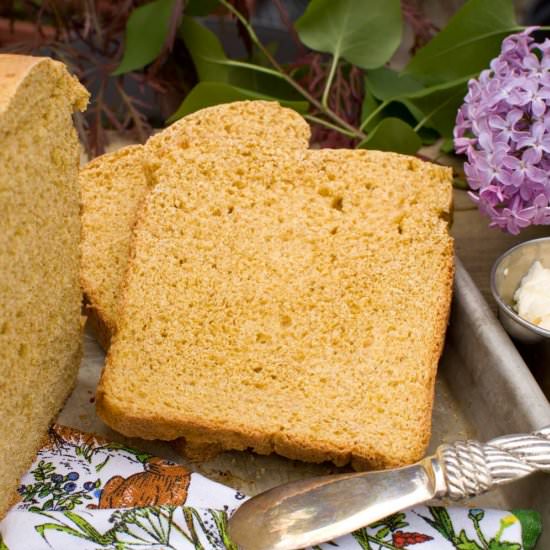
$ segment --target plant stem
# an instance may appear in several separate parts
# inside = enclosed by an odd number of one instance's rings
[[[209,62],[223,65],[243,68],[250,69],[255,71],[264,73],[281,79],[286,80],[284,75],[279,72],[279,71],[258,65],[241,61],[234,60],[228,59],[223,60],[205,57],[204,56],[204,60]]]
[[[329,122],[322,119],[313,115],[305,114],[304,113],[303,117],[308,120],[339,132],[347,136],[351,137],[355,137],[355,135],[347,130]]]
[[[360,129],[361,131],[365,129],[371,120],[373,120],[375,116],[381,112],[390,102],[389,100],[384,100],[361,124]]]
[[[276,60],[265,46],[261,42],[250,24],[242,14],[232,5],[226,0],[219,0],[221,4],[239,20],[248,33],[252,41],[261,51],[275,69],[280,72],[283,78],[310,103],[320,111],[350,133],[355,137],[361,140],[368,138],[362,130],[355,127],[339,116],[330,109],[326,108],[304,88],[284,71],[282,67]]]
[[[328,102],[330,91],[335,74],[337,65],[338,65],[339,57],[334,54],[332,61],[328,77],[325,86],[324,91],[322,97],[322,106],[327,110],[329,109]]]

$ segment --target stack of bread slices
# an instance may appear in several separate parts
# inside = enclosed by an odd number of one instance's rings
[[[83,204],[82,278],[90,315],[102,345],[110,348],[97,395],[98,414],[111,426],[127,436],[178,441],[188,454],[198,459],[227,449],[248,449],[311,461],[328,461],[357,468],[382,468],[404,465],[422,457],[429,439],[435,375],[448,317],[453,275],[453,246],[447,229],[451,205],[450,170],[403,155],[363,150],[310,150],[308,124],[297,114],[271,102],[253,101],[214,106],[182,119],[141,146],[128,147],[92,161],[81,173]]]

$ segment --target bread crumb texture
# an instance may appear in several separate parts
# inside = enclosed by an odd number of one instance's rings
[[[310,137],[309,125],[297,113],[274,102],[258,101],[243,101],[207,108],[183,118],[149,140],[146,146],[131,146],[95,159],[82,170],[80,176],[82,191],[82,283],[88,303],[88,309],[95,333],[104,349],[108,348],[111,335],[116,331],[119,298],[129,256],[132,231],[138,208],[150,189],[150,173],[158,169],[161,159],[165,161],[182,150],[192,149],[215,150],[219,148],[241,149],[249,147],[306,148]]]
[[[89,95],[63,65],[50,59],[0,54],[0,381],[0,465],[0,516],[4,514],[15,497],[18,480],[33,461],[46,433],[49,424],[62,406],[74,383],[81,355],[81,295],[78,277],[80,224],[79,217],[78,163],[80,148],[72,120],[72,111],[84,109]]]
[[[237,152],[228,148],[211,151],[172,150],[152,170],[156,185],[147,197],[136,226],[118,328],[98,390],[98,413],[111,426],[126,435],[169,440],[180,438],[221,449],[248,449],[311,461],[330,460],[339,465],[350,463],[357,469],[395,467],[420,459],[429,440],[435,375],[447,323],[453,275],[453,245],[447,230],[451,201],[450,170],[402,155],[362,150],[269,150],[250,143]]]

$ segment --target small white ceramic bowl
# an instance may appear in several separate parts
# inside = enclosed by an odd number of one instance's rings
[[[507,332],[513,337],[525,343],[537,343],[550,340],[550,331],[540,327],[519,316],[513,307],[514,301],[514,293],[533,263],[538,259],[545,268],[550,268],[550,236],[524,242],[510,249],[499,257],[494,264],[491,275],[491,290],[498,305],[500,321]]]

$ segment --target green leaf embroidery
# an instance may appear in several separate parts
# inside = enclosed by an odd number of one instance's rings
[[[512,512],[516,518],[520,521],[522,530],[522,537],[524,548],[524,550],[534,550],[542,532],[542,520],[541,516],[538,512],[531,510],[513,510]]]
[[[400,44],[402,31],[402,21],[399,0],[340,0],[336,3],[332,0],[311,0],[305,12],[296,22],[296,29],[303,43],[314,50],[332,54],[336,64],[340,57],[364,69],[380,67],[389,60]]]
[[[445,82],[477,73],[486,68],[491,60],[499,53],[502,40],[508,34],[521,30],[515,18],[513,0],[469,0],[451,19],[446,27],[440,32],[425,46],[418,51],[405,68],[405,72],[420,81],[427,83]]]
[[[384,151],[392,151],[405,154],[414,154],[422,145],[420,138],[409,125],[400,119],[391,117],[383,119],[369,135],[369,137],[360,144],[359,147]]]
[[[447,509],[440,507],[429,507],[428,509],[432,517],[430,518],[420,515],[421,518],[425,520],[428,524],[436,530],[448,541],[453,542],[456,537],[453,525]]]
[[[174,5],[174,0],[155,0],[134,10],[127,21],[124,53],[122,61],[113,74],[120,75],[143,67],[153,61],[161,52],[167,36],[170,19]]]
[[[514,543],[503,541],[497,541],[491,540],[488,546],[488,550],[522,550],[522,545],[518,543]]]
[[[93,540],[99,540],[102,536],[89,522],[77,514],[69,511],[66,511],[64,515],[79,528],[85,534]]]
[[[237,101],[259,99],[274,101],[279,101],[281,105],[291,108],[300,113],[305,113],[308,109],[308,103],[304,101],[292,101],[279,99],[263,94],[229,85],[224,83],[212,82],[199,82],[186,97],[176,112],[170,117],[169,122],[172,122],[188,114],[209,106]]]

